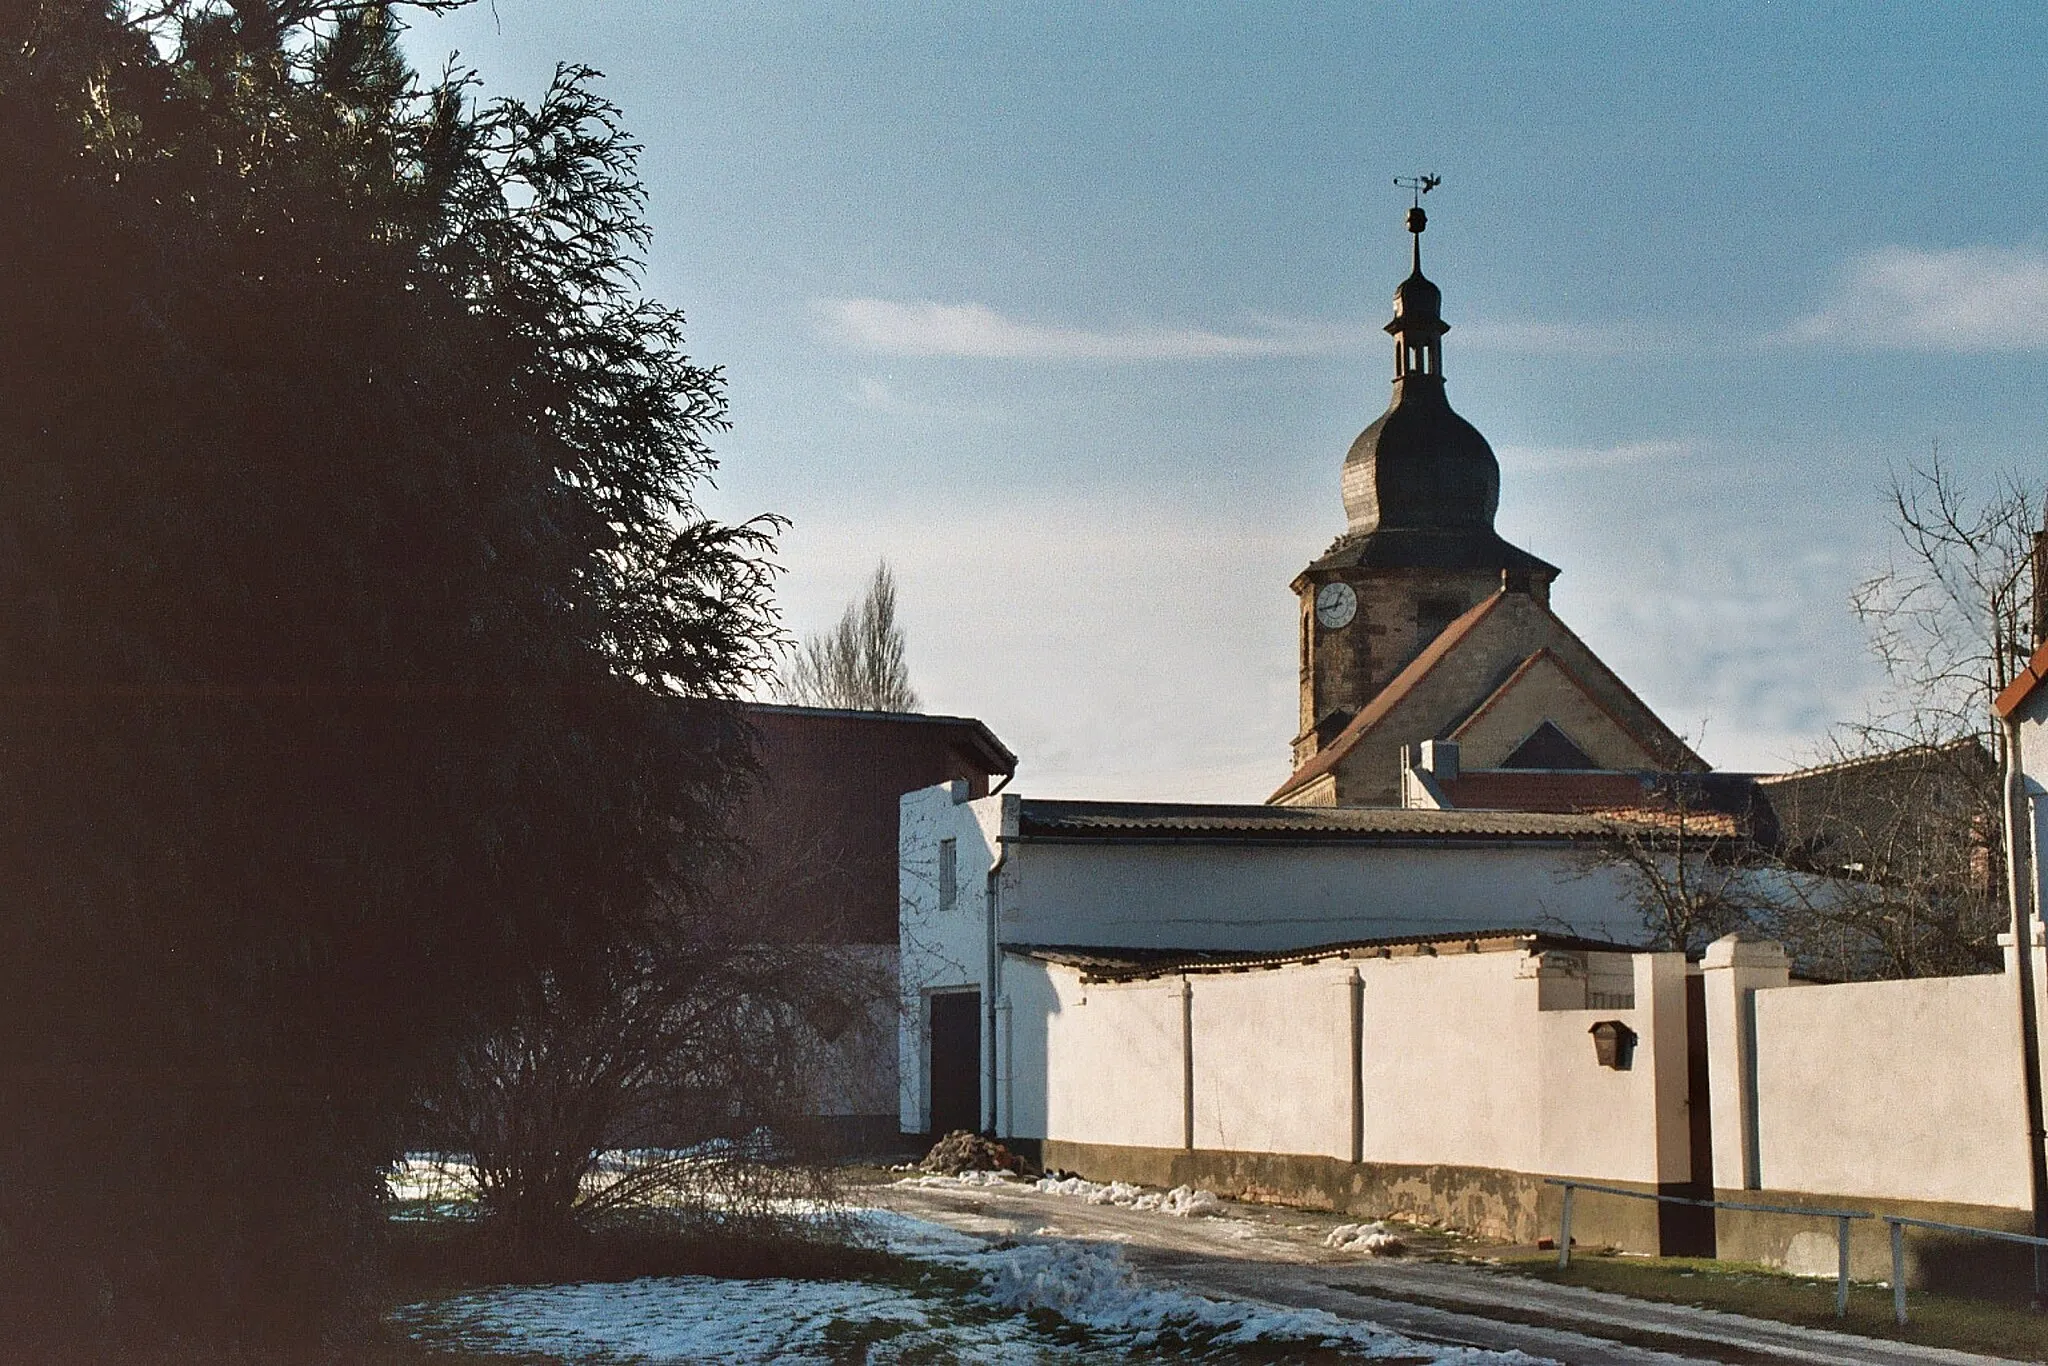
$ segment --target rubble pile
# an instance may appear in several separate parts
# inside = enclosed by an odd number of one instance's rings
[[[939,1140],[919,1163],[919,1170],[933,1174],[955,1176],[968,1172],[1004,1172],[1028,1174],[1030,1164],[1001,1143],[966,1130],[955,1130]]]

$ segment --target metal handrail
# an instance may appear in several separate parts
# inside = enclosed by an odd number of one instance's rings
[[[1999,1230],[1987,1229],[1903,1216],[1886,1215],[1882,1217],[1889,1226],[1892,1260],[1892,1286],[1896,1322],[1902,1326],[1908,1323],[1904,1257],[1904,1229],[1907,1225],[2044,1247],[2048,1247],[2048,1238]]]
[[[1558,1244],[1560,1270],[1570,1265],[1570,1233],[1574,1191],[1580,1189],[1624,1197],[1701,1207],[1836,1219],[1837,1225],[1838,1258],[1836,1316],[1846,1316],[1849,1290],[1849,1227],[1852,1220],[1881,1218],[1889,1227],[1892,1258],[1892,1285],[1896,1322],[1902,1326],[1908,1323],[1904,1259],[1904,1227],[1910,1226],[2039,1246],[2048,1247],[2048,1238],[2031,1235],[1896,1215],[1880,1215],[1873,1212],[1702,1199],[1634,1190],[1608,1185],[1557,1178],[1545,1178],[1543,1183],[1564,1188]]]
[[[1848,1306],[1850,1261],[1849,1232],[1851,1221],[1878,1217],[1870,1212],[1807,1207],[1777,1206],[1752,1203],[1693,1198],[1557,1178],[1545,1178],[1545,1184],[1560,1186],[1564,1189],[1558,1241],[1560,1270],[1570,1267],[1570,1233],[1574,1190],[1581,1189],[1619,1196],[1700,1207],[1828,1218],[1837,1220],[1838,1267],[1837,1276],[1836,1317],[1846,1316]]]

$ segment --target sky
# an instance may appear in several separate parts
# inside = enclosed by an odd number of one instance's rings
[[[1776,770],[1813,759],[1831,726],[1860,714],[1879,683],[1848,597],[1890,555],[1887,480],[1937,448],[1967,482],[2048,481],[2048,8],[2034,4],[1209,4],[680,3],[675,0],[483,0],[408,35],[416,65],[473,67],[486,95],[538,99],[559,62],[593,66],[639,142],[652,230],[645,287],[687,313],[692,354],[723,367],[732,411],[707,509],[725,519],[779,512],[782,618],[793,637],[828,628],[882,558],[897,572],[913,682],[929,711],[980,717],[1021,757],[1017,789],[1040,796],[1259,801],[1285,778],[1297,723],[1294,576],[1344,529],[1338,473],[1351,439],[1387,405],[1392,351],[1381,331],[1410,250],[1396,176],[1435,172],[1424,266],[1444,292],[1448,394],[1500,456],[1502,535],[1562,568],[1553,607],[1653,708],[1723,769]]]

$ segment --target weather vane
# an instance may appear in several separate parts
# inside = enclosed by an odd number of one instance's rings
[[[1398,187],[1411,190],[1413,197],[1413,206],[1419,209],[1421,197],[1442,183],[1442,177],[1434,174],[1424,174],[1413,177],[1395,177],[1393,183]]]

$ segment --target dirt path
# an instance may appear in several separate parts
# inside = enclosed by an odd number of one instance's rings
[[[1061,1236],[1119,1242],[1140,1274],[1204,1294],[1325,1310],[1345,1318],[1368,1320],[1421,1339],[1496,1349],[1516,1349],[1579,1366],[1684,1366],[1688,1363],[1728,1363],[1735,1366],[1799,1363],[1821,1366],[1983,1366],[2003,1359],[1956,1351],[1887,1342],[1541,1282],[1478,1265],[1418,1257],[1372,1258],[1324,1249],[1321,1239],[1341,1218],[1316,1212],[1226,1202],[1223,1217],[1182,1219],[1023,1189],[887,1185],[863,1190],[867,1202],[992,1239]]]

